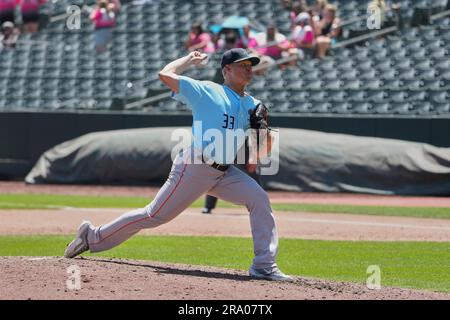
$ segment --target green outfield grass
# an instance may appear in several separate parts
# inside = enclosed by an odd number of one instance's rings
[[[381,285],[408,288],[423,289],[446,292],[450,292],[450,274],[449,243],[409,242],[365,242],[280,239],[280,250],[278,262],[283,271],[289,274],[333,280],[365,283],[368,276],[366,272],[369,265],[378,265],[381,270]],[[153,236],[136,236],[112,251],[88,256],[114,257],[222,267],[234,269],[247,270],[253,256],[252,241],[248,238],[222,237]],[[0,236],[0,256],[61,256],[67,243],[73,238],[69,236]]]
[[[55,209],[64,207],[87,208],[134,208],[143,207],[151,201],[151,198],[137,197],[107,197],[67,195],[29,194],[0,194],[0,209]],[[376,206],[343,205],[321,204],[273,203],[272,206],[275,211],[317,212],[320,213],[340,213],[391,216],[420,217],[450,219],[450,207],[439,208],[429,207],[398,207]],[[191,207],[198,208],[203,207],[203,199],[200,199],[193,203]],[[219,200],[218,207],[238,207],[228,203]]]

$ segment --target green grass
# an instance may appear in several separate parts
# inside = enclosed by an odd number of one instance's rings
[[[274,210],[283,211],[296,211],[305,212],[328,213],[336,213],[359,214],[369,215],[386,216],[418,217],[448,219],[450,219],[450,207],[414,207],[384,206],[372,206],[350,205],[317,204],[305,204],[283,203],[276,203],[272,205]]]
[[[449,243],[411,242],[365,242],[280,239],[280,250],[278,262],[283,271],[289,274],[342,281],[365,283],[368,276],[366,272],[369,265],[378,265],[381,269],[381,285],[408,288],[423,289],[446,292],[450,292],[450,274]],[[230,237],[136,236],[120,246],[104,253],[89,256],[115,257],[222,267],[234,269],[247,270],[253,255],[251,239]],[[61,256],[66,244],[71,240],[71,236],[0,236],[0,256]]]
[[[110,197],[63,195],[33,194],[0,194],[0,209],[53,209],[64,207],[87,208],[135,208],[142,207],[149,203],[152,199],[143,197]],[[272,206],[275,211],[317,212],[320,213],[337,213],[360,214],[386,216],[420,217],[450,219],[450,208],[418,207],[398,207],[376,206],[343,205],[321,204],[273,203]],[[226,207],[231,208],[238,207],[228,203],[219,200],[218,207]],[[199,199],[193,203],[191,207],[198,208],[203,207],[203,199]]]

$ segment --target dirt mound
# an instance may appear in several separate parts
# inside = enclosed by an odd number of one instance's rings
[[[295,300],[300,299],[450,299],[450,295],[439,293],[383,287],[379,290],[369,290],[365,285],[359,284],[327,281],[297,277],[294,283],[286,283],[250,280],[246,272],[219,268],[173,264],[166,264],[157,262],[91,258],[66,259],[58,257],[0,257],[0,284],[0,299],[172,299],[183,300],[206,299],[220,299],[245,300],[268,299],[272,300],[287,299]],[[79,273],[80,282],[74,280]],[[81,289],[76,290],[78,282]]]

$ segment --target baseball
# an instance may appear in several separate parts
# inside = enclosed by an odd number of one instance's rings
[[[207,65],[209,61],[209,56],[206,54],[202,54],[202,57],[206,57],[205,56],[207,57],[203,59],[200,63],[202,65]]]

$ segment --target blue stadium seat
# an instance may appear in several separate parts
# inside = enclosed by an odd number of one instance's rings
[[[394,102],[403,102],[407,101],[407,98],[408,96],[406,92],[402,90],[391,90],[386,92],[388,97],[389,101]]]
[[[448,102],[435,102],[433,105],[433,110],[436,114],[441,115],[446,115],[450,114],[450,103]]]
[[[428,93],[431,99],[431,101],[433,101],[437,103],[449,103],[450,101],[450,93],[447,91],[428,91]]]
[[[371,104],[366,102],[356,102],[352,103],[352,109],[353,113],[358,114],[370,114],[372,109],[373,108]]]
[[[398,90],[402,88],[402,81],[404,81],[399,79],[399,78],[394,77],[392,78],[382,79],[382,84],[383,84],[382,88],[385,90]]]
[[[347,70],[342,70],[338,73],[338,77],[343,80],[350,80],[357,79],[360,73],[355,69],[349,69]]]
[[[330,112],[338,114],[351,114],[352,112],[352,104],[348,102],[343,101],[341,102],[334,102],[331,104],[331,108]]]
[[[421,86],[422,89],[429,90],[441,90],[442,88],[442,84],[440,79],[434,79],[430,78],[432,79],[422,79],[420,80]]]
[[[366,93],[367,101],[374,102],[381,102],[385,100],[386,96],[387,95],[385,91],[381,90],[368,90]]]
[[[428,97],[427,92],[425,91],[411,91],[407,94],[408,96],[408,101],[426,101]]]
[[[313,90],[309,91],[309,96],[308,100],[313,101],[324,101],[326,97],[327,94],[326,91],[322,90]]]
[[[342,90],[331,90],[327,91],[327,100],[333,102],[345,102],[347,99],[347,92]]]
[[[305,85],[304,86],[305,89],[316,90],[318,90],[322,88],[322,81],[320,80],[312,80],[304,82]]]
[[[415,101],[411,103],[414,115],[429,115],[434,113],[433,106],[430,102],[426,101]]]
[[[313,102],[311,106],[311,112],[314,113],[330,113],[332,109],[332,105],[330,103],[326,102],[322,102],[316,101],[318,102]]]
[[[354,79],[356,80],[350,80],[344,81],[342,85],[342,89],[347,90],[356,90],[361,88],[362,86],[362,81],[358,79]]]
[[[402,115],[406,115],[411,114],[412,109],[413,111],[413,106],[408,102],[392,102],[391,104],[392,110],[391,108],[391,113],[396,114]]]
[[[346,94],[348,101],[354,102],[355,101],[357,102],[366,101],[367,95],[366,96],[366,91],[362,90],[355,89],[353,90],[348,90],[347,89]]]
[[[308,100],[310,91],[304,90],[295,90],[297,91],[293,91],[290,97],[290,101],[295,102],[304,102]]]
[[[382,88],[383,84],[382,80],[378,79],[367,79],[362,82],[361,89],[368,90],[378,89]]]

